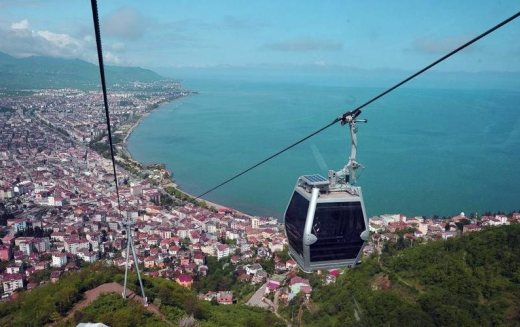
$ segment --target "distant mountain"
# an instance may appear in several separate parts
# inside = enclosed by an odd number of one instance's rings
[[[97,65],[78,59],[68,59],[37,56],[22,58],[16,58],[4,53],[0,52],[0,88],[19,89],[48,88],[64,88],[68,87],[86,89],[93,88],[100,84],[99,70]],[[105,66],[105,72],[108,86],[115,84],[134,81],[149,82],[167,79],[150,70],[137,67]]]

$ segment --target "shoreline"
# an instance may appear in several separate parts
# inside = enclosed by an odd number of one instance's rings
[[[444,205],[439,204],[439,210],[435,210],[430,213],[410,213],[410,210],[396,209],[398,210],[383,210],[370,213],[370,217],[376,217],[384,215],[390,215],[394,213],[398,213],[408,217],[421,216],[432,218],[439,217],[448,217],[456,215],[461,212],[471,213],[476,212],[497,212],[501,211],[497,209],[485,210],[486,209],[479,210],[469,207],[465,210],[463,206],[454,210],[447,210],[440,208]],[[128,150],[129,138],[135,130],[144,120],[146,118],[157,110],[164,109],[163,106],[170,105],[176,101],[182,101],[182,97],[181,97],[170,100],[161,102],[156,106],[150,106],[150,109],[129,125],[131,127],[125,128],[126,132],[122,135],[124,140],[119,144],[120,147],[130,160],[138,164],[142,167],[149,166],[135,159]],[[166,186],[172,186],[180,192],[193,199],[197,199],[195,195],[190,193],[183,189],[182,185],[178,185],[175,180],[173,172],[168,179],[164,179],[165,183],[159,186],[163,191]],[[214,202],[201,198],[200,201],[211,207],[215,207],[217,210],[222,209],[228,209],[240,215],[249,216],[255,216],[255,214],[248,213],[235,209],[232,205],[228,206]],[[265,217],[273,216],[283,222],[283,217],[275,215],[266,214]],[[165,170],[175,171],[175,167],[169,167]],[[506,209],[505,212],[513,211],[513,209]],[[162,163],[163,167],[167,166],[163,163]],[[193,94],[191,93],[185,95],[186,96]],[[434,212],[442,212],[439,214]]]
[[[121,148],[123,153],[131,160],[137,163],[143,167],[147,166],[133,157],[128,149],[128,140],[131,135],[136,128],[141,124],[144,119],[157,110],[159,110],[165,105],[169,104],[182,98],[182,96],[169,101],[164,101],[160,103],[154,108],[150,108],[150,111],[148,111],[137,119],[126,132],[123,139],[121,143]],[[156,164],[163,165],[170,173],[169,181],[171,186],[187,196],[197,200],[198,201],[202,201],[209,207],[214,207],[217,211],[224,210],[228,210],[233,212],[233,213],[251,218],[255,215],[248,214],[231,207],[222,205],[202,198],[198,198],[182,189],[175,181],[173,178],[173,170],[166,167],[166,164],[162,163],[154,163]],[[164,184],[160,186],[164,191]],[[195,93],[189,93],[192,94],[197,94]]]
[[[130,137],[136,127],[138,127],[142,121],[144,119],[152,112],[156,109],[152,109],[152,111],[146,113],[139,117],[137,121],[129,128],[123,139],[122,144],[126,151],[128,152],[127,145],[128,138]]]

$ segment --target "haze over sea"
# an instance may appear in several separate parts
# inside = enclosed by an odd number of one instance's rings
[[[390,94],[366,108],[360,118],[368,119],[368,124],[359,124],[358,139],[358,160],[366,167],[360,172],[359,183],[363,189],[368,214],[401,213],[408,215],[447,215],[491,211],[511,211],[520,208],[520,91],[500,80],[481,84],[470,76],[456,78],[455,74],[442,76],[433,74],[421,83],[413,83]],[[165,163],[182,189],[194,195],[198,195],[331,121],[340,114],[364,102],[398,80],[397,74],[386,74],[377,80],[366,78],[359,71],[355,81],[317,74],[292,74],[290,78],[255,72],[228,74],[224,71],[210,74],[195,70],[177,72],[185,87],[200,93],[164,105],[145,119],[129,138],[128,147],[135,159],[145,163]],[[206,196],[208,200],[252,214],[273,216],[281,218],[298,176],[313,173],[327,174],[328,169],[340,169],[345,163],[350,151],[348,128],[337,124],[311,139]]]

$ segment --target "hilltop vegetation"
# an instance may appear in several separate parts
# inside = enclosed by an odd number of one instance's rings
[[[310,326],[484,326],[496,325],[515,326],[520,325],[520,224],[494,228],[447,240],[418,245],[404,250],[366,259],[361,266],[344,272],[333,285],[323,286],[323,275],[307,275],[314,289],[311,300],[306,302],[302,296],[295,297],[280,313],[295,325]],[[172,281],[160,278],[144,278],[144,284],[149,301],[159,307],[166,320],[149,312],[136,302],[122,300],[118,294],[103,295],[87,307],[78,311],[66,322],[63,318],[82,297],[85,291],[107,282],[122,282],[122,272],[116,268],[97,263],[89,266],[79,272],[67,273],[55,284],[46,284],[28,292],[22,292],[16,301],[0,304],[0,325],[21,326],[39,326],[53,322],[60,326],[75,326],[78,322],[101,321],[113,326],[158,326],[183,323],[201,326],[284,326],[283,322],[267,311],[242,305],[223,305],[199,300],[194,291],[183,288]],[[130,275],[130,287],[138,292],[136,276]]]
[[[55,284],[49,283],[29,291],[22,292],[17,300],[0,304],[0,326],[40,326],[52,323],[62,326],[74,326],[80,322],[98,321],[106,323],[111,326],[160,326],[177,325],[181,320],[195,323],[201,326],[283,326],[284,324],[270,312],[257,308],[253,308],[242,305],[225,306],[199,300],[195,292],[184,288],[172,281],[160,278],[144,278],[145,291],[150,302],[158,306],[166,321],[148,311],[140,304],[132,300],[124,301],[119,294],[109,294],[101,296],[85,308],[75,312],[72,318],[65,321],[64,318],[70,311],[83,297],[84,292],[104,283],[116,281],[122,283],[123,273],[115,267],[108,267],[99,262],[85,268],[78,272],[67,273]],[[136,276],[132,274],[129,277],[129,286],[138,293],[138,284]]]
[[[134,301],[128,301],[122,298],[120,294],[111,293],[102,295],[96,299],[93,303],[83,310],[76,312],[73,319],[60,323],[64,326],[76,326],[78,322],[102,322],[107,325],[112,327],[141,326],[170,326],[165,322],[161,321],[160,318],[149,312],[140,304]]]
[[[15,89],[67,88],[88,89],[94,88],[100,84],[99,70],[96,65],[77,59],[68,59],[37,56],[22,58],[14,58],[4,53],[0,52],[0,75],[3,77],[0,80],[0,88]],[[108,85],[135,81],[146,82],[151,82],[165,79],[151,70],[136,67],[105,66],[106,77]]]
[[[113,280],[118,271],[114,268],[106,267],[100,264],[96,264],[86,268],[78,272],[68,273],[56,284],[47,284],[36,288],[30,291],[20,293],[17,300],[0,304],[0,326],[41,326],[48,323],[58,321],[72,308],[74,304],[82,299],[82,293],[99,285]]]
[[[384,255],[379,258],[374,257],[367,260],[358,268],[346,271],[333,285],[325,286],[314,285],[316,291],[310,304],[304,304],[300,298],[290,304],[287,313],[298,312],[300,316],[295,315],[295,322],[307,326],[483,326],[497,325],[516,326],[520,323],[520,224],[488,229],[487,230],[444,241],[438,241],[410,248],[392,255]]]

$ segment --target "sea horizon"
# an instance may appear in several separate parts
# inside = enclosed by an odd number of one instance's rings
[[[520,101],[520,93],[513,90],[449,89],[416,86],[401,89],[365,109],[362,118],[368,118],[368,124],[360,124],[358,158],[365,167],[359,179],[364,195],[368,215],[400,213],[410,216],[454,215],[461,212],[482,214],[487,211],[511,211],[519,208],[520,187],[513,182],[520,180],[520,157],[516,152],[520,144],[520,115],[514,108]],[[140,122],[128,139],[128,150],[136,160],[145,163],[163,163],[173,172],[175,180],[182,190],[197,196],[230,177],[329,122],[343,112],[363,102],[381,91],[382,87],[353,87],[341,80],[320,80],[313,76],[307,79],[301,77],[294,82],[272,78],[217,77],[188,74],[179,78],[185,88],[199,93],[164,104]],[[339,170],[345,163],[350,151],[348,129],[338,125],[203,198],[252,215],[273,216],[281,220],[286,205],[298,176],[311,173],[326,175],[328,169]]]

